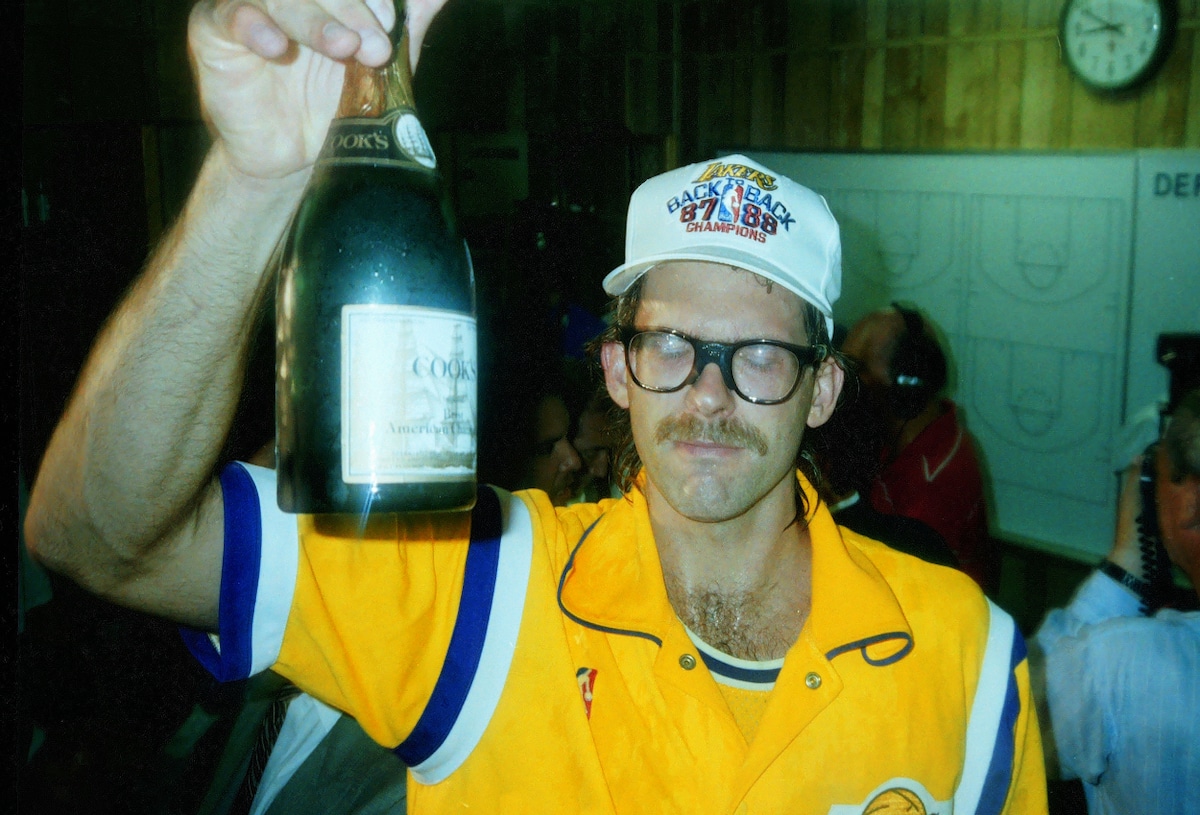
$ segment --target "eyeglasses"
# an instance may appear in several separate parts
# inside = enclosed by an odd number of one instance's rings
[[[640,329],[629,327],[620,332],[626,351],[629,369],[635,384],[646,390],[663,393],[676,391],[694,382],[709,363],[718,364],[726,387],[748,402],[767,405],[782,403],[792,396],[805,368],[818,365],[829,353],[824,346],[800,346],[770,339],[751,339],[730,344],[699,340],[672,329]]]

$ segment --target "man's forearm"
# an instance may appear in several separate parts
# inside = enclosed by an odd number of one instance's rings
[[[185,211],[99,337],[66,411],[49,444],[31,497],[27,529],[33,551],[44,561],[99,592],[135,606],[158,605],[124,584],[146,575],[141,563],[156,545],[167,541],[181,551],[153,562],[170,573],[199,555],[185,550],[215,544],[219,575],[219,512],[212,518],[212,474],[237,403],[252,326],[270,276],[263,272],[299,198],[307,173],[272,182],[249,178],[232,169],[219,142],[209,154]],[[174,609],[148,608],[178,616]],[[201,557],[212,568],[212,552]]]

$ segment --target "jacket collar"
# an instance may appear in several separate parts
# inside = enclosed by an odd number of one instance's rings
[[[616,501],[577,542],[559,580],[559,602],[564,612],[582,625],[611,633],[642,637],[660,644],[672,626],[682,626],[668,599],[643,492],[636,486],[621,500]],[[889,585],[861,549],[845,541],[828,510],[806,479],[797,474],[810,508],[807,522],[812,541],[813,605],[803,634],[830,659],[856,649],[871,663],[886,663],[900,658],[912,648],[911,629]]]

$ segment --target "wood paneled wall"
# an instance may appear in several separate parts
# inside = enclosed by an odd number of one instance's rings
[[[427,66],[417,85],[426,87],[424,110],[434,130],[490,129],[550,134],[602,130],[682,144],[683,159],[704,156],[717,147],[877,150],[1075,150],[1200,146],[1200,0],[1178,0],[1178,27],[1171,55],[1156,78],[1125,99],[1102,99],[1071,78],[1060,58],[1056,27],[1063,0],[512,0],[456,0],[448,5],[430,39]],[[194,121],[199,117],[183,42],[188,0],[26,0],[24,123],[90,120]]]
[[[1135,92],[1119,100],[1097,96],[1072,78],[1061,60],[1057,35],[1062,0],[766,0],[762,1],[628,3],[626,31],[638,33],[627,41],[625,123],[635,134],[675,134],[700,157],[721,146],[791,149],[910,150],[1077,150],[1200,146],[1200,0],[1179,0],[1179,18],[1173,50],[1159,74]]]

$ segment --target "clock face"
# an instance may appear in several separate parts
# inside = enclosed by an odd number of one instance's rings
[[[1061,34],[1065,59],[1073,71],[1087,84],[1096,89],[1113,91],[1127,88],[1148,77],[1159,64],[1166,41],[1163,10],[1158,0],[1068,0],[1061,21]]]

